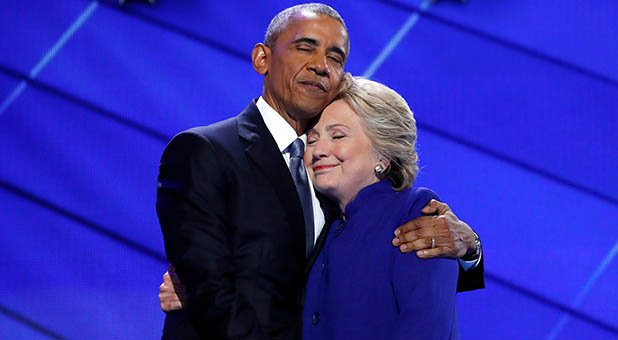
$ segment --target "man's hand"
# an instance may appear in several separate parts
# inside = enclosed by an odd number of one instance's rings
[[[170,264],[168,267],[168,271],[163,275],[163,281],[159,288],[160,289],[159,298],[161,309],[165,312],[182,309],[183,307],[187,305],[184,285],[180,281],[175,272],[174,266]]]
[[[399,247],[401,252],[406,252],[417,251],[418,258],[448,257],[451,258],[459,258],[475,251],[475,235],[473,231],[465,222],[461,221],[452,212],[447,204],[432,199],[421,211],[426,215],[415,219],[399,227],[395,231],[395,237],[392,242],[393,245]],[[432,250],[432,239],[433,238],[434,247]]]

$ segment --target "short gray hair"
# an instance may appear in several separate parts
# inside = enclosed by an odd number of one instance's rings
[[[326,15],[340,22],[347,34],[347,28],[343,19],[337,11],[331,7],[327,5],[319,3],[309,3],[305,4],[302,4],[287,8],[277,14],[271,21],[267,29],[264,39],[264,44],[267,46],[272,48],[280,35],[294,18],[295,15],[301,12],[308,12]],[[349,37],[348,35],[346,45],[346,58],[349,53]]]
[[[416,123],[412,112],[404,98],[388,87],[380,83],[360,77],[353,77],[347,72],[341,82],[338,95],[334,100],[343,100],[352,107],[361,119],[366,133],[370,140],[372,149],[379,157],[391,160],[384,177],[390,180],[394,190],[399,191],[412,186],[418,172],[418,157],[415,146],[417,138]]]

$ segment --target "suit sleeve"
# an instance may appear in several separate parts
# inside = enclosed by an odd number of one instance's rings
[[[393,259],[392,274],[392,285],[400,317],[396,323],[392,339],[407,339],[412,338],[422,340],[437,340],[458,338],[456,299],[456,291],[458,266],[456,260],[444,258],[422,259],[395,251]],[[430,199],[438,197],[431,191],[424,188],[419,198],[415,200],[407,218],[412,219],[422,215],[420,211]]]
[[[474,267],[466,271],[458,260],[459,268],[459,274],[457,286],[457,292],[462,292],[485,288],[484,273],[484,258],[485,254],[483,254],[480,259],[479,263]]]
[[[192,323],[202,338],[231,339],[261,339],[265,338],[259,325],[255,311],[242,295],[235,289],[235,277],[232,253],[232,231],[227,219],[227,196],[233,184],[226,172],[223,159],[207,138],[197,133],[185,132],[176,136],[167,146],[162,156],[159,171],[156,207],[164,239],[167,258],[176,268],[177,274],[186,287],[190,303],[188,310]]]

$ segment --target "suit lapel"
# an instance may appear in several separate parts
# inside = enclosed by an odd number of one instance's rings
[[[292,178],[289,170],[282,156],[274,139],[268,130],[264,122],[254,101],[252,101],[238,117],[238,126],[239,136],[247,141],[248,145],[245,151],[247,156],[260,170],[263,175],[268,179],[275,191],[295,232],[304,234],[304,219],[301,204]],[[304,243],[298,245],[299,252],[304,253]]]

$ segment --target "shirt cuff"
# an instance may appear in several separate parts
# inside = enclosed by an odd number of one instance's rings
[[[479,252],[479,255],[477,259],[468,261],[458,258],[458,261],[460,265],[461,265],[465,272],[467,272],[475,268],[480,262],[482,255],[482,247]]]

